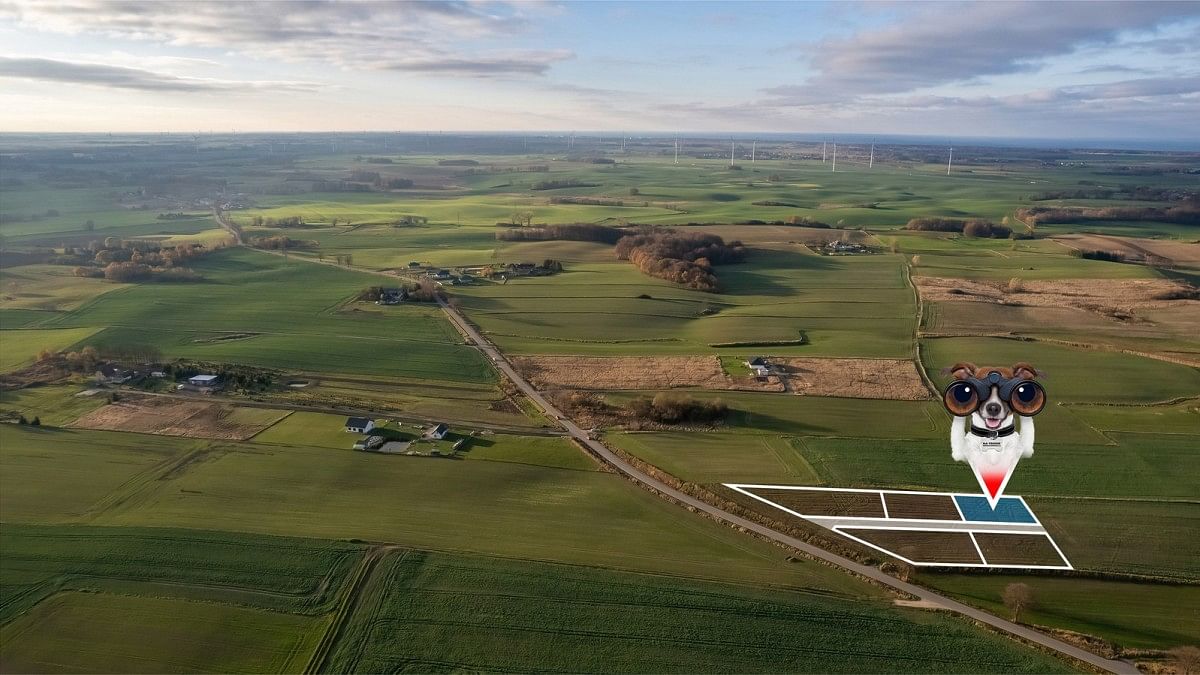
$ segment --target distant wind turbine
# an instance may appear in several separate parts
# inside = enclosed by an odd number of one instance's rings
[[[837,149],[836,138],[833,142],[832,165],[831,172],[836,172],[836,165]]]
[[[952,144],[949,148],[949,154],[947,168],[947,176],[951,175],[951,170],[953,155],[953,149]]]
[[[730,166],[734,166],[735,141],[731,139],[731,145]]]
[[[755,161],[756,147],[756,141],[752,141],[752,146],[751,161],[752,165]]]
[[[873,167],[874,147],[875,143],[874,137],[871,143],[869,163],[869,169]]]
[[[679,140],[676,136],[674,150],[675,150],[674,159],[674,164],[678,165],[679,153]]]
[[[827,153],[826,155],[827,145],[827,141],[823,140],[822,145],[822,162],[826,164],[827,158]]]

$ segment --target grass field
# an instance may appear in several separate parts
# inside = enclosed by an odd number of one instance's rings
[[[1065,629],[1103,637],[1125,648],[1166,649],[1193,643],[1200,630],[1200,586],[1190,586],[1020,575],[974,575],[921,573],[919,579],[962,600],[1005,616],[1008,612],[1000,601],[1003,590],[1009,583],[1025,583],[1032,588],[1035,605],[1021,617],[1023,622]],[[1163,621],[1161,617],[1171,617],[1171,621]]]
[[[973,632],[951,619],[888,608],[880,602],[853,601],[808,593],[770,591],[749,586],[723,585],[559,565],[408,552],[385,558],[366,589],[366,599],[353,616],[330,664],[333,671],[508,671],[797,672],[814,671],[893,672],[897,670],[931,672],[1055,672],[1063,665],[994,635]]]
[[[231,673],[296,672],[305,666],[324,628],[324,622],[313,618],[196,601],[88,593],[61,593],[42,602],[29,613],[0,629],[0,647],[3,651],[5,668],[17,672],[227,672]]]
[[[119,498],[128,491],[136,490],[158,473],[169,470],[173,461],[191,452],[200,452],[205,446],[204,442],[187,439],[106,432],[0,424],[0,512],[5,522],[69,522],[88,517],[106,496]]]
[[[57,326],[105,327],[87,342],[100,348],[149,343],[167,356],[233,362],[272,368],[371,374],[387,372],[395,376],[469,382],[492,382],[494,373],[478,353],[462,345],[459,336],[436,308],[407,305],[378,312],[373,304],[362,310],[346,303],[365,288],[382,283],[377,277],[241,249],[218,252],[192,266],[207,279],[198,283],[144,284],[105,294],[52,322]],[[247,335],[238,339],[217,339],[233,333]]]
[[[103,392],[90,396],[77,396],[86,389],[77,385],[49,385],[0,392],[0,411],[25,416],[29,421],[38,416],[44,426],[62,426],[91,411],[107,403],[107,395]]]
[[[922,355],[927,368],[940,387],[949,380],[938,372],[941,368],[961,361],[974,362],[980,365],[1010,365],[1019,361],[1026,361],[1047,372],[1044,383],[1051,402],[1122,403],[1153,403],[1180,397],[1193,397],[1200,393],[1200,370],[1194,368],[1133,355],[1106,351],[1076,349],[1058,345],[991,338],[947,338],[922,341]]]
[[[300,539],[242,536],[226,533],[160,529],[28,526],[6,523],[0,534],[4,555],[0,561],[0,638],[6,668],[18,671],[159,672],[293,672],[304,668],[351,569],[362,553],[362,546]],[[138,640],[125,640],[132,630]]]
[[[0,330],[0,372],[8,372],[32,364],[40,350],[47,349],[54,352],[63,350],[84,340],[96,333],[98,329],[93,327],[50,330],[34,329]]]
[[[149,485],[98,516],[94,522],[107,525],[217,528],[234,531],[390,542],[420,548],[466,550],[501,555],[787,585],[859,588],[858,584],[816,564],[787,564],[781,551],[665,503],[612,474],[494,461],[469,461],[263,445],[231,446]]]
[[[523,353],[591,354],[595,355],[713,353],[713,344],[746,341],[795,341],[806,335],[810,343],[800,347],[763,348],[769,353],[821,356],[908,357],[915,318],[915,296],[905,283],[900,256],[872,256],[857,258],[825,258],[785,244],[782,250],[752,249],[745,263],[721,266],[716,271],[727,292],[714,295],[680,288],[642,275],[631,264],[618,262],[571,264],[565,273],[548,278],[513,280],[506,284],[481,284],[454,290],[468,316],[504,350]],[[544,258],[531,249],[531,258]]]

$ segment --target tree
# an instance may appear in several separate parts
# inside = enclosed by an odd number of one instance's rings
[[[54,352],[48,349],[44,348],[37,353],[36,361],[40,363],[45,362],[51,360],[54,356]]]
[[[30,424],[32,425],[30,426],[41,426],[40,416],[35,416]]]
[[[1013,613],[1013,622],[1019,622],[1021,612],[1033,605],[1033,592],[1031,587],[1024,583],[1011,583],[1006,586],[1002,594],[1002,599],[1004,606]]]
[[[18,419],[18,424],[21,425],[27,425],[28,421],[26,417],[22,414],[21,414]]]
[[[639,188],[635,187],[631,187],[630,189],[629,187],[629,195],[632,196],[636,196],[640,194],[640,192]]]
[[[1193,646],[1182,646],[1170,650],[1170,654],[1174,658],[1177,671],[1181,675],[1188,675],[1200,673],[1200,648]]]
[[[93,231],[95,228],[95,224],[94,220],[88,219],[84,224],[83,229],[86,231]]]

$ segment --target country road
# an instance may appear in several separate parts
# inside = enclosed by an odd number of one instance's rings
[[[635,481],[680,503],[703,512],[723,522],[752,532],[917,598],[928,605],[955,612],[996,629],[1113,673],[1138,673],[1131,663],[1104,658],[1024,626],[1012,622],[916,585],[901,581],[874,568],[825,550],[743,518],[681,492],[644,473],[598,441],[589,437],[588,433],[569,419],[518,373],[499,351],[453,307],[439,297],[439,304],[460,330],[526,395],[567,430],[569,434],[614,468]]]
[[[1045,634],[919,586],[903,581],[870,567],[743,518],[679,491],[643,472],[598,441],[590,438],[587,432],[568,418],[517,372],[498,349],[467,321],[461,313],[439,296],[438,303],[458,329],[511,381],[552,419],[556,420],[576,440],[587,447],[610,466],[636,482],[679,503],[703,512],[724,523],[744,529],[916,598],[927,605],[954,612],[1003,632],[1106,671],[1126,675],[1140,672],[1127,661],[1108,659]],[[372,270],[352,269],[397,279],[395,275]],[[319,264],[334,263],[297,256],[292,258]]]

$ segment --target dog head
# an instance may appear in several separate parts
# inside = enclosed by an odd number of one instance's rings
[[[1014,413],[1014,396],[1028,394],[1031,398],[1027,400],[1015,399],[1018,414],[1036,414],[1044,403],[1044,394],[1039,387],[1028,392],[1010,390],[1002,392],[1003,384],[1009,381],[1032,380],[1042,373],[1026,362],[1020,362],[1010,367],[979,367],[971,363],[958,363],[944,371],[960,381],[987,381],[993,372],[999,374],[1001,382],[990,383],[985,397],[973,387],[949,387],[946,393],[945,404],[951,412],[960,416],[970,414],[974,425],[989,430],[997,430],[1012,425]]]

